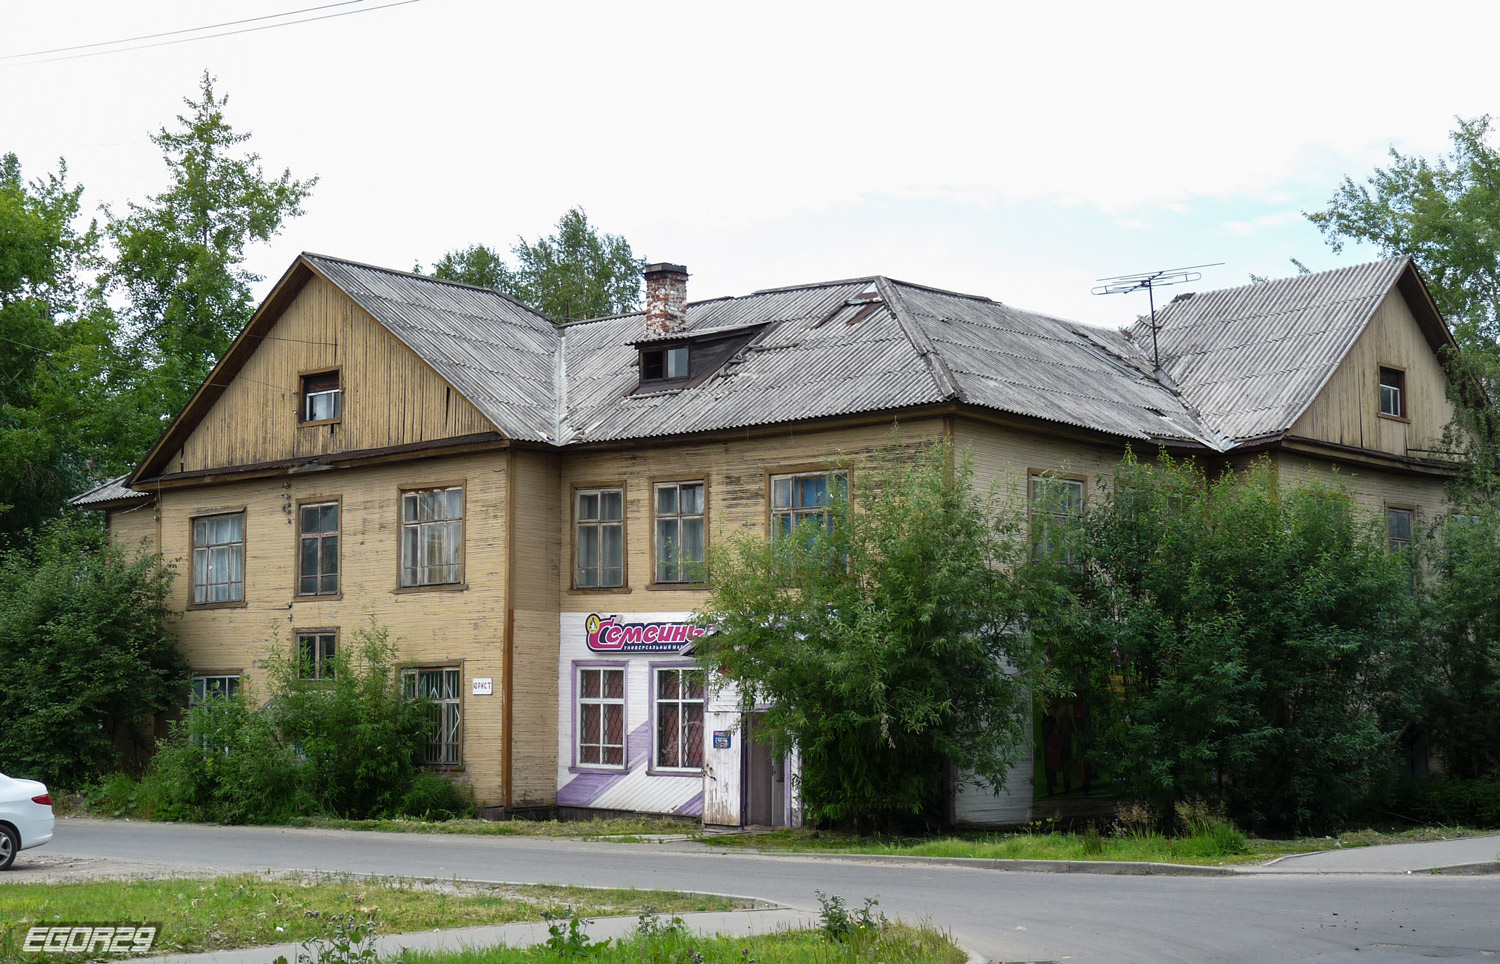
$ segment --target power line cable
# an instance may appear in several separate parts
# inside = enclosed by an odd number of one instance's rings
[[[397,2],[301,19],[198,36],[162,41],[156,43],[119,47],[115,49],[94,51],[29,61],[26,65],[46,63],[93,57],[165,46],[248,33],[370,12],[415,3],[419,0],[397,0]]]
[[[366,2],[366,0],[340,0],[340,2],[239,20],[162,32],[114,40],[5,55],[0,55],[0,60],[19,59],[29,57],[131,43],[136,41],[216,29],[264,20],[277,19],[330,8]]]

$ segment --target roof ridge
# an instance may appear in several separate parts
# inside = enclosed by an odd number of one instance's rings
[[[879,277],[891,284],[956,297],[996,304],[1015,310],[1023,310],[997,300],[985,295],[963,292],[891,278],[884,276]]]
[[[888,278],[876,276],[873,280],[879,293],[891,310],[896,322],[928,367],[936,385],[943,398],[967,401],[946,359],[934,344],[926,330],[911,314],[899,293]]]
[[[869,275],[848,278],[775,287],[755,290],[747,294],[738,297],[751,297],[760,295],[818,288],[833,287],[858,283],[877,283],[890,280],[880,275]]]
[[[559,329],[598,322],[620,320],[636,316],[643,316],[647,311],[643,308],[631,311],[609,315],[559,321],[553,322]],[[726,295],[717,297],[686,302],[685,307],[709,304],[721,301],[731,301],[743,297],[749,297],[749,295]]]
[[[431,283],[461,288],[497,296],[555,325],[559,323],[511,295],[493,288],[438,277],[417,272],[400,270],[350,259],[307,251],[302,251],[299,257],[319,259],[344,264],[363,269],[399,276]]]
[[[1199,298],[1217,294],[1265,287],[1269,285],[1291,282],[1304,282],[1308,279],[1316,278],[1333,274],[1397,262],[1412,262],[1411,255],[1395,256],[1312,272],[1269,279],[1263,282],[1249,282],[1244,284],[1191,293],[1193,298]]]

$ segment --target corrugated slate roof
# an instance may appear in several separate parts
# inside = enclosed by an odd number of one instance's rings
[[[1234,442],[1287,432],[1325,385],[1386,296],[1412,263],[1406,256],[1362,265],[1200,294],[1168,304],[1157,312],[1157,338],[1163,371],[1177,384],[1182,398],[1199,412],[1204,426]],[[1131,342],[1146,359],[1152,358],[1151,322],[1143,318],[1130,329]]]
[[[149,495],[126,487],[124,483],[128,475],[121,476],[107,480],[94,488],[69,500],[69,504],[82,508],[91,508],[111,503],[150,499]]]
[[[1315,397],[1393,286],[1419,283],[1407,257],[1174,300],[1157,313],[1163,373],[1153,373],[1150,325],[1142,320],[1128,334],[1100,329],[966,295],[875,277],[765,290],[745,296],[689,303],[683,337],[742,332],[751,340],[713,374],[691,388],[636,394],[638,345],[650,341],[641,312],[559,326],[499,292],[306,253],[301,260],[340,288],[461,392],[509,438],[560,445],[647,438],[901,409],[950,401],[1146,442],[1200,446],[1219,451],[1287,431]],[[100,488],[74,500],[79,505],[107,501]],[[1426,323],[1438,336],[1447,335],[1429,307]]]
[[[557,330],[546,318],[499,292],[306,253],[302,257],[349,296],[445,378],[508,437],[530,441],[555,441]]]

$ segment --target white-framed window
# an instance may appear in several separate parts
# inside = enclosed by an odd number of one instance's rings
[[[578,730],[576,735],[577,763],[582,766],[603,766],[620,768],[625,766],[625,670],[621,667],[579,667],[577,671],[577,710]]]
[[[401,587],[414,587],[460,583],[462,579],[463,523],[463,486],[407,490],[402,492]]]
[[[300,420],[305,423],[310,422],[325,422],[339,419],[341,415],[341,395],[340,372],[335,370],[304,375],[301,380],[301,405]]]
[[[190,705],[196,705],[205,701],[215,699],[230,699],[237,695],[240,685],[240,675],[222,674],[193,676],[190,698]]]
[[[337,650],[337,633],[331,630],[313,630],[296,633],[296,650],[298,677],[305,680],[320,680],[333,679],[335,674],[333,661]]]
[[[641,369],[640,377],[642,381],[669,380],[689,377],[689,348],[685,345],[676,347],[642,350],[640,355]]]
[[[1081,520],[1084,508],[1084,482],[1081,480],[1034,473],[1030,478],[1030,506],[1034,559],[1045,558],[1055,551],[1066,533]],[[1064,557],[1064,561],[1073,562],[1073,554],[1070,550]]]
[[[461,670],[456,667],[406,669],[402,671],[403,690],[407,699],[424,699],[430,701],[430,728],[428,740],[424,748],[423,763],[427,765],[457,765],[461,762],[462,710]]]
[[[1382,366],[1379,370],[1380,384],[1380,410],[1381,414],[1397,418],[1407,418],[1405,383],[1405,372],[1400,369]]]
[[[339,587],[340,505],[338,501],[301,504],[298,508],[299,542],[298,565],[298,595],[319,595],[338,594]]]
[[[655,669],[655,755],[655,767],[659,769],[701,769],[703,765],[704,743],[704,690],[703,673],[699,668],[672,668]]]
[[[701,481],[656,483],[654,489],[656,581],[662,583],[702,583],[705,546],[705,483]]]
[[[243,601],[244,515],[243,511],[193,518],[193,603],[203,605]]]
[[[575,587],[580,588],[618,588],[624,586],[624,508],[623,487],[603,487],[575,489]]]
[[[805,521],[811,520],[820,521],[831,529],[832,519],[829,508],[836,497],[846,497],[848,492],[848,474],[840,469],[771,475],[770,479],[771,497],[770,517],[772,538],[777,539],[789,534]]]

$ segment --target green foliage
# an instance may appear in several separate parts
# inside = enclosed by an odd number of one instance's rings
[[[117,747],[139,742],[136,727],[175,703],[188,669],[167,626],[167,596],[173,575],[155,555],[132,556],[112,545],[98,527],[72,520],[58,520],[44,529],[31,547],[0,553],[0,772],[42,780],[55,787],[82,787],[115,767]]]
[[[164,745],[152,765],[167,789],[160,815],[168,819],[214,820],[229,823],[270,823],[312,813],[360,818],[398,812],[405,801],[445,800],[460,809],[462,798],[457,790],[442,798],[429,785],[415,786],[417,754],[427,738],[429,725],[425,703],[404,699],[395,672],[397,649],[386,630],[372,621],[333,657],[333,679],[308,680],[294,650],[277,646],[266,662],[268,699],[264,706],[253,705],[246,686],[234,699],[211,699],[195,705]]]
[[[1423,643],[1418,652],[1423,672],[1418,673],[1421,729],[1431,748],[1438,752],[1449,775],[1461,778],[1500,777],[1500,508],[1488,500],[1464,508],[1466,515],[1450,517],[1441,524],[1428,545],[1433,575],[1426,607]]]
[[[1054,561],[1038,564],[1070,594],[1033,614],[1032,631],[1090,707],[1098,763],[1128,792],[1171,814],[1173,802],[1194,796],[1221,803],[1248,824],[1310,828],[1338,822],[1391,759],[1416,636],[1416,603],[1409,585],[1411,560],[1386,549],[1383,531],[1356,509],[1351,494],[1336,485],[1280,479],[1268,463],[1210,481],[1193,463],[1177,463],[1163,456],[1158,466],[1127,459],[1118,467],[1106,500],[1091,508],[1079,536],[1076,566]]]
[[[1500,778],[1466,779],[1442,776],[1405,778],[1393,782],[1378,799],[1381,815],[1397,814],[1405,821],[1418,824],[1500,829]]]
[[[294,180],[288,170],[269,180],[262,172],[259,155],[242,149],[250,135],[236,132],[223,113],[228,97],[215,94],[214,79],[206,70],[199,83],[199,99],[185,98],[188,114],[178,116],[178,129],[163,128],[151,138],[161,150],[171,178],[170,187],[141,204],[130,202],[127,215],[110,218],[106,230],[117,251],[104,276],[105,290],[124,297],[132,344],[149,373],[136,395],[141,411],[149,415],[139,447],[142,451],[162,429],[161,421],[176,415],[253,313],[250,286],[261,278],[243,268],[247,245],[270,240],[288,218],[295,217],[318,179]]]
[[[447,253],[433,267],[433,276],[499,290],[558,322],[626,313],[638,309],[645,260],[636,257],[624,236],[598,232],[581,208],[572,208],[561,217],[553,235],[530,242],[520,238],[512,250],[518,262],[512,269],[495,250],[480,244]]]
[[[719,629],[697,643],[700,662],[737,686],[746,707],[768,703],[763,730],[778,750],[796,745],[802,761],[801,791],[806,815],[814,821],[885,827],[937,812],[949,765],[981,784],[998,788],[1024,739],[1030,694],[1042,677],[1025,635],[1015,632],[1028,587],[1007,568],[1027,552],[1019,531],[999,520],[989,499],[974,493],[968,461],[953,462],[948,443],[907,449],[892,444],[857,469],[858,505],[835,493],[828,528],[812,521],[772,543],[744,537],[710,556],[710,599],[696,619]]]
[[[572,959],[594,957],[606,950],[611,943],[610,939],[595,942],[584,929],[593,922],[574,913],[565,918],[549,915],[548,936],[543,945],[557,958]]]
[[[457,782],[441,774],[428,771],[421,771],[416,774],[410,787],[402,797],[396,811],[399,815],[424,820],[443,821],[472,818],[476,812],[475,798],[471,786]]]
[[[1307,214],[1336,252],[1349,240],[1374,244],[1386,256],[1411,254],[1419,265],[1440,311],[1449,320],[1465,349],[1480,343],[1491,344],[1500,334],[1500,237],[1494,229],[1500,221],[1500,156],[1488,143],[1492,119],[1488,115],[1460,121],[1451,135],[1452,151],[1446,156],[1431,160],[1390,150],[1391,166],[1375,170],[1362,185],[1347,177],[1324,210]]]

